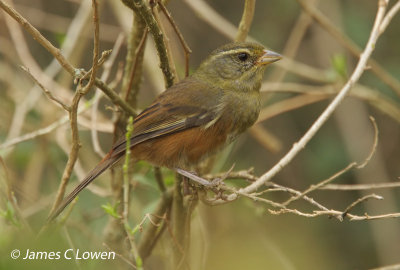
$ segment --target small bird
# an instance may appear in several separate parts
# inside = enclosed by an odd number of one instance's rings
[[[218,48],[211,53],[193,74],[172,86],[159,95],[151,105],[145,109],[133,120],[133,132],[130,138],[131,155],[134,160],[145,160],[155,165],[167,167],[193,179],[193,175],[187,171],[190,167],[231,142],[241,133],[254,124],[258,117],[260,110],[260,90],[263,74],[267,65],[282,59],[280,54],[267,50],[262,46],[255,43],[242,42],[227,44]],[[55,219],[77,195],[83,189],[102,173],[123,157],[126,151],[126,140],[122,139],[114,145],[110,151],[71,193],[63,200],[58,208],[50,215],[49,220]]]

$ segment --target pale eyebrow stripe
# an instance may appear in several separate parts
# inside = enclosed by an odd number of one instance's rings
[[[220,57],[220,56],[229,54],[242,52],[246,53],[250,55],[250,50],[249,50],[245,48],[234,48],[236,49],[232,49],[228,51],[223,52],[219,52],[219,53],[212,56],[212,60],[213,59],[216,57]]]
[[[231,50],[219,53],[216,55],[224,55],[234,53],[244,52],[250,54],[250,51],[248,49],[244,48],[239,48],[235,49],[231,49]]]

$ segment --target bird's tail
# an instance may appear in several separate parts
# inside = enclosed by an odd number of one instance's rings
[[[49,222],[53,221],[78,194],[95,179],[107,169],[117,162],[121,157],[123,155],[117,155],[113,156],[110,152],[102,161],[100,161],[98,165],[93,169],[89,173],[79,185],[66,197],[64,199],[58,207],[57,209],[50,213],[49,217],[48,218],[48,222]]]

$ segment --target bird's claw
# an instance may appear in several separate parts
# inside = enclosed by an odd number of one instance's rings
[[[209,182],[209,187],[216,187],[220,185],[225,179],[226,178],[221,177],[223,178],[216,178]]]
[[[209,181],[205,179],[200,177],[193,173],[182,169],[177,168],[174,170],[180,174],[203,186],[208,187],[215,187],[221,184],[221,183],[226,177],[217,178],[212,180],[213,181]]]

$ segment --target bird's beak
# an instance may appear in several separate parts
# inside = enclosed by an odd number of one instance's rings
[[[281,59],[282,59],[282,55],[279,54],[275,52],[267,50],[263,50],[264,54],[258,58],[256,63],[260,65],[267,65],[271,63],[275,62]]]

